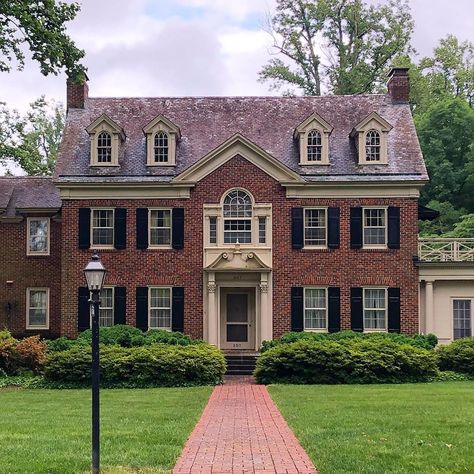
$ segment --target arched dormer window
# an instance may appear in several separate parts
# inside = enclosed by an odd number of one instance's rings
[[[110,133],[106,131],[102,131],[98,136],[97,141],[97,163],[112,163],[112,139]]]
[[[224,238],[224,243],[240,243],[244,244],[252,242],[252,200],[249,194],[242,190],[235,189],[229,192],[226,196],[223,203]]]
[[[307,139],[307,158],[308,162],[320,162],[322,159],[322,142],[321,133],[316,130],[312,130],[308,132]]]
[[[376,130],[371,129],[366,133],[365,148],[365,160],[368,162],[379,162],[381,159],[381,144],[380,133]]]
[[[169,159],[169,145],[168,134],[163,131],[158,131],[154,136],[154,159],[155,163],[168,163]]]

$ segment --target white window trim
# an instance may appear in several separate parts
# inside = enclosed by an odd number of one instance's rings
[[[303,300],[303,329],[305,332],[326,333],[328,332],[328,287],[314,286],[304,287]],[[319,290],[325,290],[325,300],[326,304],[325,313],[325,328],[306,328],[305,321],[306,323],[306,291],[314,289]],[[322,309],[320,308],[307,308],[310,309]]]
[[[26,289],[26,329],[43,330],[49,330],[50,314],[50,289],[47,287],[30,287]],[[42,326],[34,325],[29,324],[30,297],[30,291],[46,291],[46,325]]]
[[[303,248],[310,249],[328,249],[328,207],[315,206],[303,207]],[[306,244],[306,210],[325,210],[325,242],[327,242],[323,245]]]
[[[163,330],[172,331],[173,319],[173,313],[172,309],[173,305],[173,287],[164,285],[153,285],[148,287],[148,328],[151,329]],[[167,328],[151,326],[151,289],[170,289],[170,327]],[[153,309],[157,309],[154,306]]]
[[[148,249],[172,249],[173,236],[172,232],[173,226],[173,215],[172,208],[160,207],[155,207],[151,208],[148,208]],[[166,211],[170,211],[170,244],[151,244],[151,211],[158,211],[156,210]]]
[[[362,209],[362,249],[388,249],[388,206],[363,206]],[[366,227],[365,224],[365,211],[370,209],[380,209],[384,210],[385,214],[384,223],[385,221],[385,244],[365,244],[365,231]]]
[[[91,154],[90,165],[92,167],[115,167],[119,166],[118,159],[119,143],[120,137],[118,132],[104,120],[90,135],[90,156]],[[111,138],[111,162],[98,162],[98,138],[101,132],[106,132],[110,134]]]
[[[115,306],[115,286],[112,286],[108,285],[103,287],[103,289],[112,289],[112,308],[111,306],[112,312],[112,326],[101,326],[100,323],[100,311],[102,308],[101,304],[99,307],[99,327],[110,327],[114,326]],[[90,327],[92,327],[92,311],[90,314]],[[89,298],[92,298],[91,294]],[[110,310],[110,307],[106,308]]]
[[[388,287],[378,286],[366,286],[362,288],[362,296],[363,296],[362,300],[363,302],[362,309],[363,333],[388,333]],[[385,329],[374,329],[365,327],[365,310],[374,310],[374,308],[366,308],[365,303],[365,290],[369,290],[367,289],[384,290],[385,296]]]
[[[51,229],[51,219],[48,217],[28,217],[27,220],[27,256],[50,256],[50,251]],[[43,252],[32,251],[30,248],[30,241],[31,237],[30,228],[30,221],[36,221],[39,220],[47,220],[47,250]]]
[[[220,201],[220,218],[218,221],[218,226],[220,220],[222,240],[221,245],[228,247],[234,247],[236,243],[225,243],[225,222],[229,220],[246,220],[250,221],[250,242],[247,243],[239,242],[239,245],[245,247],[251,247],[258,246],[258,219],[255,210],[255,200],[253,194],[245,188],[237,187],[232,187],[224,192]],[[252,214],[250,217],[236,218],[226,218],[224,215],[224,204],[226,196],[233,191],[241,191],[247,194],[250,198],[252,209]]]
[[[451,332],[453,340],[455,340],[454,337],[454,301],[457,300],[467,300],[471,301],[471,333],[470,337],[474,337],[474,296],[471,297],[467,296],[453,296],[455,297],[451,297],[451,320],[452,328]]]
[[[93,235],[93,229],[94,231],[93,223],[94,211],[111,210],[113,214],[113,222],[115,222],[115,208],[107,207],[99,207],[95,208],[91,208],[90,219],[90,244],[91,242],[90,249],[114,249],[115,231],[115,225],[112,226],[113,231],[113,235],[112,244],[104,245],[94,244]]]

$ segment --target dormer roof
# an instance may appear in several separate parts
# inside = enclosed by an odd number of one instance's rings
[[[86,127],[86,131],[90,134],[95,133],[99,129],[102,124],[106,124],[112,129],[113,133],[119,134],[122,141],[125,140],[126,136],[124,131],[122,127],[116,122],[107,115],[108,114],[103,113],[90,124]]]
[[[175,133],[178,139],[182,136],[179,127],[172,122],[163,115],[159,114],[143,128],[143,132],[146,134],[150,133],[158,128],[163,129],[171,133]]]
[[[333,130],[334,127],[331,125],[318,114],[314,112],[296,127],[294,134],[295,138],[300,134],[305,132],[312,124],[316,124],[317,128],[321,129],[324,132],[330,134]]]
[[[389,132],[393,127],[389,122],[382,117],[376,112],[372,112],[368,115],[356,125],[353,128],[350,135],[353,136],[358,133],[365,130],[370,122],[375,121],[379,127],[382,132]]]

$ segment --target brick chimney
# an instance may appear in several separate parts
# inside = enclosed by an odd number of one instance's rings
[[[79,108],[83,109],[85,101],[88,97],[88,85],[86,79],[82,82],[76,82],[68,77],[67,82],[67,109]]]
[[[392,99],[392,102],[396,104],[399,103],[409,103],[410,84],[409,83],[409,73],[408,75],[409,68],[399,68],[393,67],[390,71],[388,75],[388,81],[387,85],[388,89],[388,92]]]

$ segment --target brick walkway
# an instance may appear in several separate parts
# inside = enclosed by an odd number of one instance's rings
[[[242,380],[234,380],[215,388],[199,421],[187,442],[172,473],[177,474],[270,473],[276,474],[293,473],[317,473],[316,469],[288,426],[271,399],[265,386],[246,383]]]

